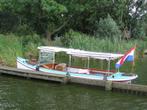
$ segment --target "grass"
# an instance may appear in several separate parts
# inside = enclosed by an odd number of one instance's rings
[[[54,41],[50,42],[45,39],[46,38],[41,38],[40,36],[36,34],[30,35],[20,36],[12,34],[4,35],[5,34],[0,34],[0,63],[1,65],[5,65],[9,66],[16,67],[16,57],[19,56],[27,58],[29,58],[30,55],[35,58],[38,58],[38,51],[37,47],[43,45],[43,46],[46,45],[60,46],[62,45],[60,39],[61,38],[58,38]]]
[[[64,40],[68,39],[68,45],[67,42],[62,41],[65,46],[68,47],[81,49],[86,50],[101,52],[110,52],[119,53],[123,53],[127,51],[132,47],[136,45],[137,45],[137,51],[143,51],[146,47],[147,49],[147,41],[140,40],[136,39],[132,40],[134,39],[128,41],[126,40],[121,40],[116,38],[112,40],[113,39],[105,38],[102,39],[98,38],[93,37],[95,36],[90,36],[76,32],[70,31],[71,32],[67,33],[63,39]]]
[[[9,36],[1,35],[0,33],[0,60],[1,64],[12,66],[15,66],[16,60],[16,56],[22,56],[22,44],[20,39],[15,37],[14,35],[7,35]]]
[[[56,38],[55,41],[50,41],[50,42],[43,38],[39,38],[41,37],[37,35],[36,34],[23,36],[17,36],[13,34],[6,35],[0,34],[0,64],[16,67],[16,57],[18,56],[27,57],[28,59],[29,55],[33,55],[36,59],[38,56],[38,52],[37,47],[41,45],[58,46],[66,47],[70,48],[74,48],[86,50],[102,52],[108,52],[119,53],[123,53],[127,51],[136,44],[137,44],[137,55],[138,53],[138,52],[142,52],[143,55],[143,49],[147,49],[147,41],[139,40],[130,40],[130,41],[115,39],[110,39],[106,38],[102,39],[93,37],[94,36],[90,36],[80,33],[71,31],[67,33],[66,33],[64,37],[60,38]]]

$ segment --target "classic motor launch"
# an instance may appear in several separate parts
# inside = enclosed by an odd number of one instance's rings
[[[37,62],[36,63],[32,62],[34,63],[31,62],[27,59],[19,57],[17,57],[17,68],[30,70],[37,71],[45,72],[47,74],[53,73],[54,74],[59,74],[70,75],[70,77],[74,77],[90,79],[97,80],[107,80],[115,82],[121,82],[130,83],[130,82],[138,77],[136,74],[132,74],[132,73],[127,74],[123,72],[116,71],[111,71],[110,68],[111,61],[119,58],[123,58],[124,55],[122,54],[106,53],[98,52],[94,52],[76,49],[68,48],[54,47],[44,46],[40,46],[39,48],[38,46],[39,52],[39,58]],[[108,64],[108,69],[106,70],[100,70],[92,68],[89,68],[90,63],[90,59],[92,59],[107,60]],[[72,57],[87,58],[87,68],[73,67],[71,61]],[[68,62],[69,62],[68,64],[64,63],[61,63],[57,64],[55,58],[55,54],[59,52],[65,52],[69,57]],[[118,68],[117,70],[119,70]]]

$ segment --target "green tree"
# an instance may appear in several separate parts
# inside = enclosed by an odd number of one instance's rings
[[[136,28],[137,24],[136,23],[141,21],[147,13],[147,2],[144,0],[0,0],[0,27],[7,31],[6,27],[10,31],[12,30],[10,29],[15,29],[19,31],[20,33],[20,29],[24,30],[23,32],[30,30],[34,31],[40,34],[47,35],[45,36],[49,39],[53,36],[58,33],[64,33],[64,29],[70,30],[71,29],[85,33],[90,34],[95,34],[95,32],[100,28],[96,25],[98,25],[100,20],[103,19],[107,18],[108,13],[112,17],[118,26],[118,27],[122,32],[125,28],[129,32],[132,37],[134,37],[133,33]],[[6,17],[8,20],[3,19]]]
[[[132,34],[134,34],[131,36],[135,36],[132,38],[136,38],[140,39],[145,38],[146,35],[145,30],[143,26],[142,22],[139,22],[139,20],[136,24],[135,28],[132,30]]]
[[[102,17],[100,20],[97,26],[98,26],[98,30],[96,32],[96,36],[98,37],[105,38],[118,39],[119,38],[120,40],[121,36],[121,32],[115,21],[114,21],[110,15],[108,15],[107,18],[102,19]]]
[[[64,27],[66,21],[63,15],[67,12],[67,11],[66,7],[58,3],[54,0],[1,0],[0,3],[0,11],[3,12],[7,12],[11,13],[19,18],[20,24],[21,25],[26,24],[30,26],[35,31],[39,33],[47,33],[46,35],[50,40],[51,35],[58,31]]]
[[[147,4],[146,0],[130,0],[128,7],[129,5],[128,17],[129,15],[128,19],[126,19],[128,25],[127,26],[130,31],[131,35],[131,37],[136,38],[137,36],[137,38],[142,36],[142,37],[144,36],[144,32],[142,31],[144,31],[142,23],[142,19],[146,16],[147,8],[146,9],[147,5]]]

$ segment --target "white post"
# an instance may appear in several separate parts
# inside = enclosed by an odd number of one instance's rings
[[[54,69],[55,59],[55,52],[53,52],[53,62],[52,69]]]
[[[108,64],[108,75],[110,71],[110,62],[111,64],[110,59],[109,57]]]
[[[69,68],[71,65],[71,55],[69,55]]]
[[[87,68],[89,69],[90,59],[88,56]]]
[[[103,60],[101,60],[100,63],[101,63],[101,67],[100,67],[102,71],[103,69]]]
[[[38,61],[38,65],[40,65],[41,55],[41,51],[39,51],[39,56]]]

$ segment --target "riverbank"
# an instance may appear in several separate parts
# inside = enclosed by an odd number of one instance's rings
[[[83,34],[76,32],[71,31],[71,32],[66,33],[62,38],[57,38],[53,41],[49,41],[44,38],[42,38],[38,35],[36,34],[23,36],[19,36],[12,34],[5,35],[1,34],[0,35],[0,64],[9,66],[14,67],[16,66],[16,57],[19,56],[29,58],[30,55],[36,58],[37,60],[38,56],[38,52],[37,47],[43,45],[55,46],[59,46],[66,47],[75,48],[93,51],[112,52],[118,53],[122,53],[126,52],[130,48],[137,44],[137,53],[136,51],[137,57],[139,52],[141,52],[143,55],[143,51],[146,47],[147,49],[147,45],[146,41],[142,40],[136,40],[138,39],[132,40],[128,40],[130,41],[125,40],[121,40],[115,39],[113,41],[110,39],[102,39],[96,38]]]

